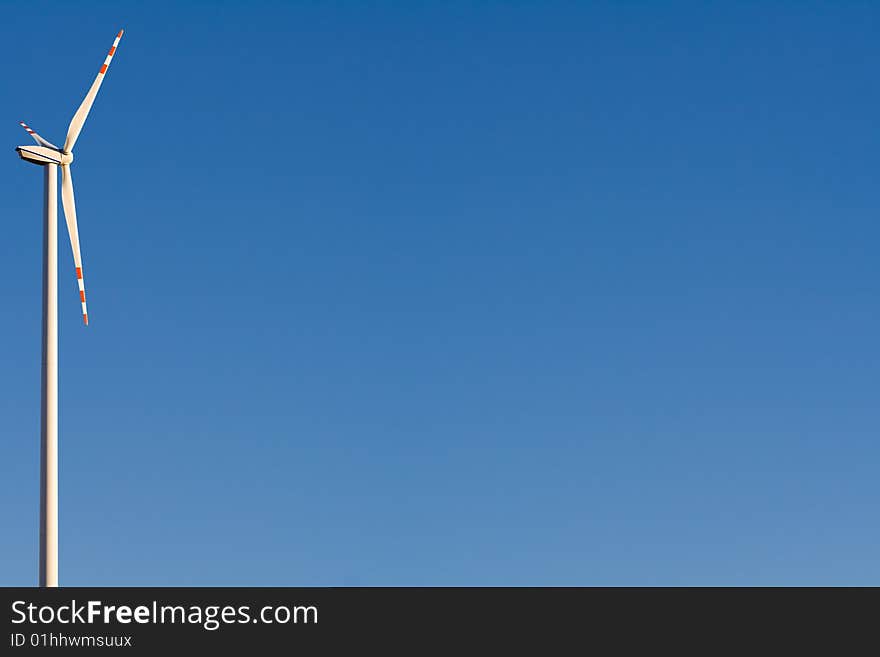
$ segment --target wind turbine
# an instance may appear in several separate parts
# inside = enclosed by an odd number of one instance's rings
[[[44,205],[42,357],[40,548],[39,581],[41,587],[58,587],[58,363],[57,318],[57,167],[61,167],[62,178],[61,193],[64,212],[73,253],[84,323],[88,326],[88,320],[73,188],[70,166],[73,160],[72,152],[123,33],[120,29],[95,79],[70,123],[63,147],[59,148],[43,138],[23,122],[21,124],[39,146],[20,146],[15,149],[22,159],[44,167],[45,194]]]

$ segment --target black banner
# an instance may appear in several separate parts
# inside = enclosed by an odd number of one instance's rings
[[[61,588],[57,589],[1,588],[4,633],[0,653],[10,655],[87,650],[91,652],[124,651],[129,654],[178,654],[190,650],[257,654],[265,650],[309,650],[311,654],[338,654],[355,649],[415,654],[440,649],[460,654],[507,649],[567,653],[601,644],[627,649],[737,646],[746,650],[788,645],[794,638],[819,638],[853,639],[859,631],[874,628],[872,603],[877,591],[800,589],[728,589],[422,588]]]

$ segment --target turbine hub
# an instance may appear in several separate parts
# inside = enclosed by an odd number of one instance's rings
[[[60,155],[62,165],[69,165],[73,160],[73,156],[72,152],[61,152]]]

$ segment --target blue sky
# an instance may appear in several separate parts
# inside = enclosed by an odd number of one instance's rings
[[[37,577],[41,174],[12,151],[27,141],[20,119],[57,144],[119,28],[127,31],[76,148],[74,175],[91,325],[83,328],[66,234],[60,235],[61,471],[61,585],[195,585],[880,584],[878,342],[878,210],[880,9],[871,3],[353,3],[34,3],[4,3],[0,28],[4,157],[0,161],[5,297],[0,325],[0,510],[0,584],[33,585]]]

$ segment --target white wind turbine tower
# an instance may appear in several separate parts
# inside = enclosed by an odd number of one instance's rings
[[[25,124],[21,124],[39,146],[20,146],[15,149],[21,158],[45,168],[43,284],[41,441],[41,495],[39,584],[44,587],[58,587],[58,363],[57,318],[57,168],[60,164],[62,175],[62,202],[74,259],[84,323],[88,323],[73,187],[70,166],[73,160],[72,152],[123,33],[120,29],[96,78],[72,119],[62,149],[44,139]]]

